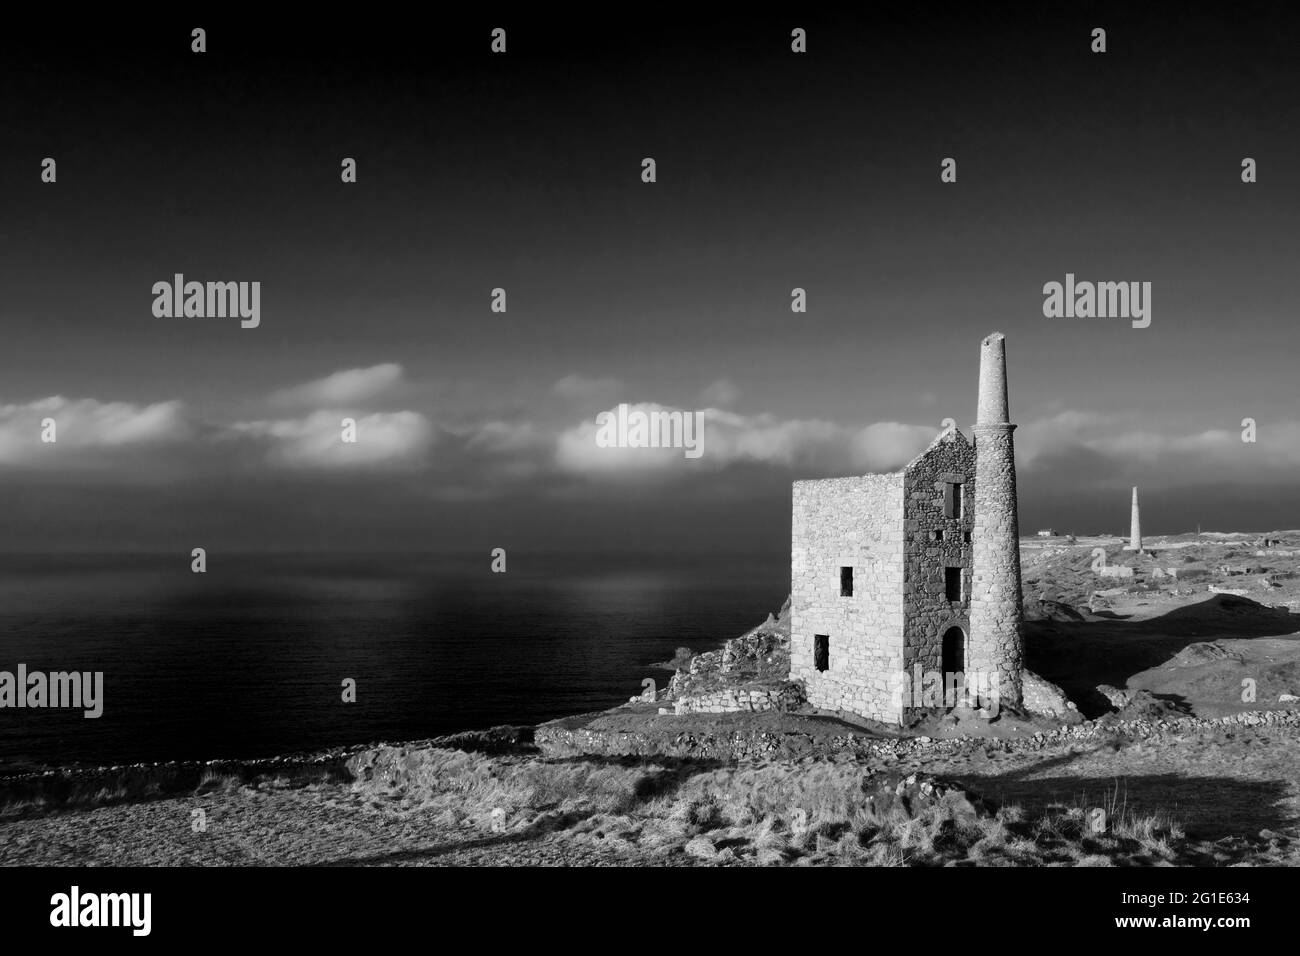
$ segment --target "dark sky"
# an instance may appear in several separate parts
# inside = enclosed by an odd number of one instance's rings
[[[168,12],[132,22],[35,15],[0,36],[0,253],[5,279],[0,316],[0,540],[7,549],[511,548],[714,551],[788,548],[790,480],[898,467],[952,417],[964,428],[973,418],[979,339],[994,329],[1007,335],[1023,526],[1114,532],[1127,527],[1129,486],[1141,485],[1148,532],[1300,528],[1295,282],[1300,249],[1300,57],[1284,3],[1166,15],[1109,6],[1036,7],[808,15],[711,14],[659,5],[588,14],[493,11],[431,19],[204,17]],[[708,412],[704,456],[600,456],[590,423],[621,401]],[[261,326],[220,318],[155,318],[151,286],[180,272],[190,279],[261,282]],[[1069,273],[1082,280],[1151,282],[1153,321],[1043,317],[1043,285]],[[342,449],[338,422],[358,419],[362,441]],[[192,27],[207,29],[208,53],[189,52]],[[358,183],[340,183],[342,157],[358,160]],[[494,26],[507,29],[507,54],[488,52]],[[808,30],[808,53],[789,52],[794,26]],[[1094,26],[1107,28],[1107,53],[1089,52]],[[1258,183],[1241,183],[1242,157],[1258,161]],[[957,159],[958,182],[940,183],[942,158]],[[38,441],[44,417],[57,420],[58,443]],[[790,312],[793,287],[807,289],[808,313]],[[492,288],[507,289],[508,312],[489,311]],[[57,183],[39,181],[44,156],[57,160]],[[639,181],[645,156],[656,158],[658,182]],[[1258,421],[1258,442],[1239,440],[1244,417]]]

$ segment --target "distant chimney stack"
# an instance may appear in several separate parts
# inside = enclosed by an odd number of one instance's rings
[[[1132,492],[1131,515],[1130,541],[1124,550],[1143,552],[1140,526],[1138,492],[1138,487],[1133,487]]]

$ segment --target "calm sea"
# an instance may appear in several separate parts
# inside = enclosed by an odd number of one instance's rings
[[[640,692],[645,676],[663,684],[670,675],[651,666],[683,645],[705,651],[753,626],[785,599],[789,583],[787,556],[577,558],[510,553],[507,573],[489,573],[489,555],[210,555],[206,574],[191,573],[188,556],[0,556],[0,671],[104,671],[104,710],[97,720],[76,711],[0,709],[0,772],[45,765],[263,756],[370,741],[412,739],[506,723],[528,723],[615,705]],[[356,703],[342,702],[342,682],[356,680]]]

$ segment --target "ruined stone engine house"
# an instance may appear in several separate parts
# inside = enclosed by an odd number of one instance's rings
[[[1001,705],[1020,705],[1023,621],[1013,430],[1009,421],[1004,335],[995,332],[982,341],[977,415],[972,441],[952,427],[899,472],[793,483],[791,679],[803,681],[810,704],[897,725],[917,713],[913,674],[938,671],[995,682]]]

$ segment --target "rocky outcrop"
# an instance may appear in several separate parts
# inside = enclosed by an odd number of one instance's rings
[[[1131,698],[1131,692],[1127,690],[1118,688],[1108,684],[1103,684],[1096,687],[1097,692],[1108,701],[1111,707],[1117,710],[1122,709],[1128,703]]]
[[[769,683],[786,683],[789,675],[790,633],[790,601],[788,597],[778,613],[769,615],[764,623],[737,638],[728,641],[718,650],[697,655],[692,658],[688,667],[677,671],[669,683],[667,696],[673,700],[704,697],[746,684]]]
[[[1181,713],[1179,708],[1170,701],[1159,698],[1146,689],[1122,689],[1103,684],[1097,686],[1096,690],[1106,699],[1123,720],[1156,720]]]
[[[1024,617],[1026,621],[1043,621],[1063,623],[1076,623],[1086,621],[1085,617],[1072,605],[1053,600],[1040,599],[1033,601],[1025,601]]]
[[[1058,686],[1025,669],[1023,673],[1023,707],[1031,713],[1050,716],[1070,722],[1078,722],[1082,720],[1082,716],[1075,705]]]
[[[1238,652],[1228,648],[1218,641],[1213,642],[1200,642],[1189,645],[1178,652],[1172,659],[1170,663],[1179,667],[1193,666],[1227,660],[1237,662],[1243,662],[1245,658]]]

